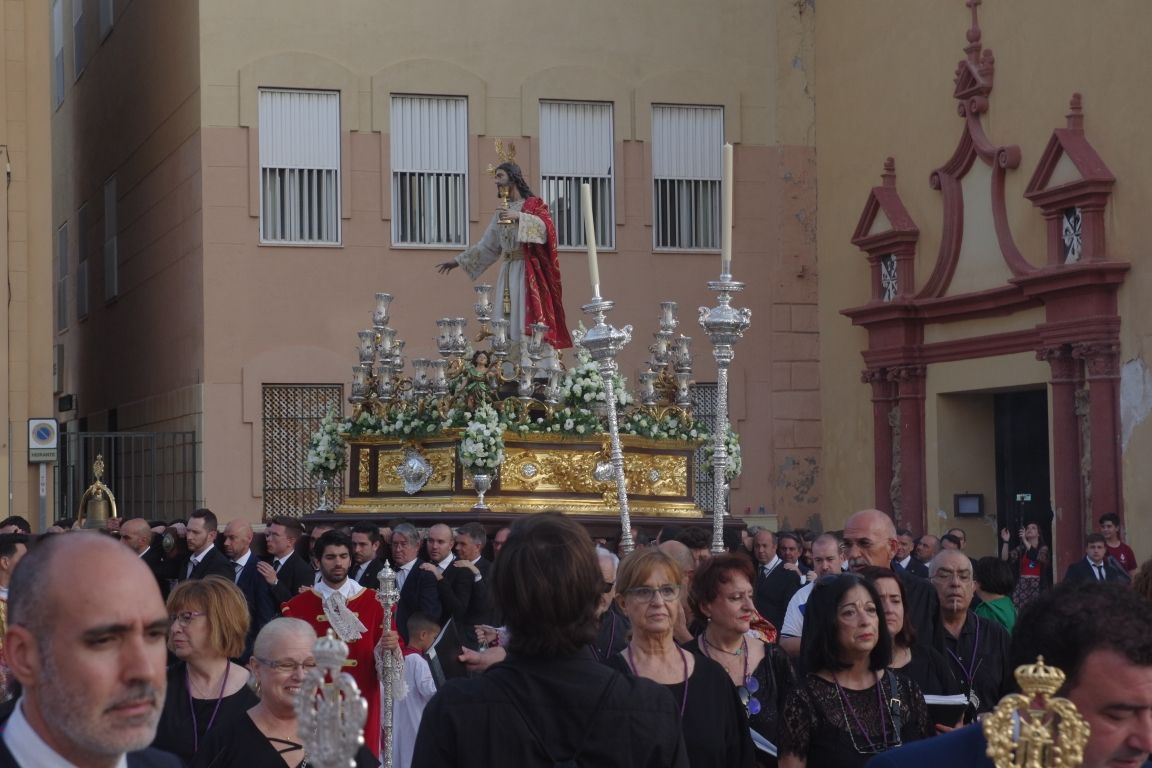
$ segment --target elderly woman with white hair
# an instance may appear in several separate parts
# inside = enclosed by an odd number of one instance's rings
[[[311,626],[302,620],[291,618],[277,618],[265,625],[255,639],[254,652],[249,664],[259,703],[224,727],[211,730],[192,764],[196,768],[279,768],[307,765],[307,755],[299,731],[295,702],[307,673],[316,666],[313,649],[317,638]],[[357,768],[376,767],[379,762],[366,747],[361,746],[356,755]]]

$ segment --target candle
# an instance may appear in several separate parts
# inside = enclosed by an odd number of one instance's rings
[[[581,183],[582,206],[588,252],[588,265],[594,300],[600,298],[600,281],[598,271],[597,246],[595,227],[592,205],[591,188],[588,183]]]
[[[732,246],[733,194],[733,146],[729,143],[725,143],[723,150],[723,167],[722,186],[723,190],[722,211],[722,250],[721,254],[722,264],[721,275],[726,276],[731,276]]]

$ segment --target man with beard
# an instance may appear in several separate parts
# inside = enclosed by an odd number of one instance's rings
[[[495,262],[500,262],[492,317],[509,319],[509,335],[513,344],[512,359],[517,360],[526,353],[520,343],[532,333],[530,325],[543,322],[550,328],[544,337],[547,347],[544,358],[553,358],[552,351],[572,347],[572,342],[567,328],[563,305],[556,232],[547,204],[532,192],[517,164],[505,161],[494,170],[496,186],[502,197],[506,194],[510,207],[495,214],[481,241],[452,260],[438,264],[437,269],[442,275],[461,265],[474,281]]]
[[[80,768],[110,768],[125,764],[130,768],[176,768],[181,763],[173,756],[146,748],[153,741],[166,693],[166,661],[169,620],[154,577],[140,559],[116,540],[96,533],[80,532],[47,537],[25,557],[11,579],[6,654],[12,671],[24,691],[5,727],[0,749],[0,766],[44,766],[71,765]]]
[[[339,531],[331,530],[321,535],[315,545],[314,557],[319,563],[320,579],[312,589],[301,593],[284,604],[281,609],[282,615],[302,619],[312,625],[319,637],[324,637],[330,629],[350,648],[344,668],[355,680],[368,704],[368,716],[364,726],[365,745],[378,757],[380,750],[380,688],[376,670],[374,650],[384,631],[384,615],[374,591],[363,587],[348,578],[352,563],[351,554],[353,547],[350,537]]]

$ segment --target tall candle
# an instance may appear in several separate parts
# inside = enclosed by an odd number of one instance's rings
[[[597,245],[592,205],[591,186],[587,183],[581,183],[581,192],[582,208],[586,234],[589,274],[594,298],[600,298],[600,281],[598,271]]]
[[[725,142],[723,149],[722,202],[722,265],[721,274],[731,276],[732,249],[733,193],[733,145]]]

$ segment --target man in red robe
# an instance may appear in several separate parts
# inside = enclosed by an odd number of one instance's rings
[[[509,319],[509,334],[514,346],[513,359],[519,358],[518,344],[531,334],[531,324],[540,322],[550,326],[543,340],[557,351],[573,346],[564,314],[556,232],[547,204],[532,193],[517,164],[505,161],[495,169],[495,181],[502,198],[507,191],[508,208],[496,212],[481,241],[452,260],[436,265],[442,275],[461,265],[474,281],[495,262],[501,262],[497,279],[493,317]]]
[[[343,669],[352,676],[368,704],[368,715],[364,728],[365,745],[378,757],[380,750],[380,689],[374,654],[376,646],[384,632],[384,613],[374,590],[363,587],[348,577],[351,567],[352,542],[348,536],[335,530],[322,534],[315,546],[315,556],[320,565],[321,581],[308,591],[301,593],[281,606],[282,615],[301,619],[312,625],[319,637],[325,637],[330,628],[349,646],[349,655]]]

